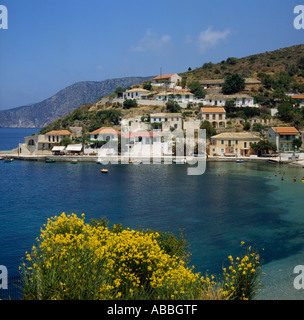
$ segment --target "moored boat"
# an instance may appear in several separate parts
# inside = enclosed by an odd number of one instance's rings
[[[48,158],[44,161],[47,163],[53,163],[56,161],[52,158]]]
[[[103,173],[108,173],[108,169],[101,169],[100,171]]]

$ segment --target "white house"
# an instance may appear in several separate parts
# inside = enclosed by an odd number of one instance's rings
[[[199,118],[204,121],[206,120],[210,122],[214,128],[225,128],[226,126],[226,112],[224,108],[220,107],[202,107],[200,110],[199,114]]]
[[[235,104],[236,107],[260,107],[256,104],[254,104],[254,98],[246,94],[234,94],[230,95],[218,94],[207,94],[203,102],[204,105],[219,106],[220,106],[224,107],[226,103],[227,100],[233,100]]]
[[[157,113],[153,114],[150,114],[150,122],[153,123],[155,122],[162,123],[163,130],[170,130],[171,126],[172,127],[175,129],[182,130],[182,115],[179,113]]]
[[[122,136],[122,152],[126,154],[127,153],[132,158],[136,158],[136,156],[145,156],[149,157],[156,153],[161,156],[161,135],[154,132],[128,132]]]
[[[24,143],[20,143],[19,146],[19,153],[24,154],[50,154],[50,153],[54,146],[59,146],[59,145],[61,141],[64,137],[71,137],[71,132],[68,130],[54,130],[44,134],[34,135],[23,138],[25,139]]]
[[[194,96],[189,90],[181,89],[176,89],[176,90],[168,92],[161,92],[156,94],[156,100],[165,100],[163,101],[173,100],[179,102],[193,102],[194,100]]]
[[[123,94],[123,98],[126,99],[142,99],[143,97],[142,98],[143,94],[146,98],[146,95],[150,93],[150,91],[142,88],[132,88],[134,89],[126,90]]]
[[[90,140],[95,141],[107,141],[118,140],[118,136],[122,135],[121,134],[121,132],[111,127],[102,127],[90,133]]]
[[[182,80],[180,76],[179,75],[175,73],[176,74],[172,74],[162,75],[158,76],[153,79],[152,80],[152,85],[155,86],[166,86],[172,88],[177,85],[177,83],[181,81]]]
[[[304,95],[295,94],[291,96],[293,100],[294,99],[298,104],[299,102],[299,106],[302,107],[304,106]]]

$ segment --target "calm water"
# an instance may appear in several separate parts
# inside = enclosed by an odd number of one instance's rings
[[[293,268],[299,264],[304,264],[304,218],[303,205],[304,185],[301,181],[304,170],[265,163],[207,163],[206,174],[199,176],[187,176],[185,165],[109,165],[109,175],[100,174],[100,166],[94,163],[54,163],[15,161],[11,163],[0,162],[0,228],[0,264],[6,265],[10,274],[17,273],[19,262],[25,251],[30,249],[42,226],[48,218],[63,212],[80,214],[85,212],[87,221],[105,216],[113,223],[122,222],[125,226],[151,228],[158,230],[177,232],[180,228],[184,229],[192,251],[192,262],[198,271],[219,273],[223,261],[229,255],[239,255],[241,241],[256,246],[263,254],[264,261],[263,294],[258,298],[279,299],[300,299],[304,297],[303,292],[293,289]],[[0,129],[0,149],[3,149],[3,141],[11,141],[10,149],[23,140],[20,135],[29,135],[22,129]],[[274,172],[285,171],[285,180],[281,182],[281,174],[274,178]],[[299,179],[296,183],[291,179],[295,176]]]

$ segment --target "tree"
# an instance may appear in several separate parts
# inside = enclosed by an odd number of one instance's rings
[[[277,115],[278,113],[278,118],[282,120],[283,121],[289,122],[292,121],[292,112],[293,106],[292,108],[292,103],[288,101],[284,101],[278,106],[278,110]]]
[[[190,90],[190,92],[194,94],[195,97],[199,99],[203,99],[205,97],[206,93],[206,92],[202,87],[200,83],[196,81],[192,81],[188,86]]]
[[[245,81],[243,77],[241,75],[237,74],[233,74],[227,76],[224,83],[222,87],[222,92],[225,94],[232,94],[236,93],[245,88]]]
[[[251,127],[250,123],[247,121],[244,123],[243,129],[246,131],[249,131]]]
[[[233,65],[237,64],[238,60],[236,57],[228,57],[226,61],[226,64]]]
[[[70,137],[66,136],[65,138],[64,136],[60,142],[61,147],[62,146],[66,146],[72,143],[72,139],[71,141]]]
[[[172,113],[176,113],[180,112],[181,108],[179,104],[176,101],[170,100],[166,103],[167,112],[168,111]]]
[[[124,92],[127,90],[121,87],[117,87],[115,90],[115,93],[117,96],[119,98],[123,96],[123,92]]]
[[[251,146],[252,149],[257,152],[262,154],[263,153],[269,153],[269,151],[274,151],[274,153],[277,149],[276,145],[275,144],[270,142],[267,140],[262,140],[257,143],[253,143]]]
[[[136,108],[137,106],[137,101],[134,99],[126,99],[123,103],[124,109]]]
[[[152,88],[152,86],[151,81],[147,81],[143,83],[143,89],[148,90],[150,91]]]
[[[294,148],[295,148],[299,149],[302,145],[302,139],[301,138],[297,138],[295,139],[294,139],[292,143]]]
[[[200,129],[205,129],[206,131],[206,138],[210,138],[212,136],[216,134],[216,130],[215,129],[209,121],[205,120],[203,121],[202,121],[200,125]]]

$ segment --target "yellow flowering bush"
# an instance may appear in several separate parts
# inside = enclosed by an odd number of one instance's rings
[[[79,219],[75,214],[63,215],[49,219],[37,241],[37,246],[33,246],[31,254],[26,253],[26,260],[23,265],[25,283],[24,294],[26,299],[121,299],[171,299],[176,298],[185,299],[189,298],[189,291],[185,288],[195,287],[198,276],[193,273],[177,256],[167,254],[160,246],[157,240],[160,235],[156,232],[145,232],[126,229],[120,230],[115,229],[111,230],[107,226],[84,224],[84,215]]]
[[[26,253],[25,259],[21,267],[23,275],[24,287],[24,299],[55,299],[60,300],[75,299],[202,299],[219,298],[223,299],[252,298],[252,294],[248,294],[255,284],[253,280],[257,278],[257,268],[258,255],[251,255],[248,259],[244,256],[238,265],[232,258],[229,273],[225,268],[223,276],[226,284],[215,281],[215,277],[200,277],[199,273],[194,273],[194,267],[190,268],[186,266],[187,258],[183,238],[176,239],[170,234],[160,233],[152,231],[139,231],[124,229],[120,224],[109,228],[107,223],[93,222],[86,225],[84,214],[79,218],[75,214],[67,215],[63,213],[58,217],[54,217],[48,220],[30,253]]]

